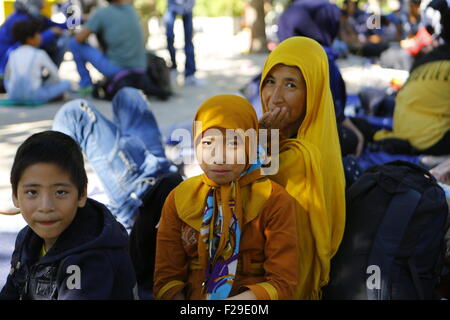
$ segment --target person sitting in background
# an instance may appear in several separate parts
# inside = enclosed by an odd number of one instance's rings
[[[135,10],[129,0],[108,0],[109,5],[103,8],[100,8],[95,11],[80,31],[69,42],[69,46],[74,58],[80,78],[79,86],[81,94],[90,94],[93,90],[93,83],[85,63],[89,62],[101,73],[108,79],[111,79],[120,72],[127,69],[133,69],[141,72],[145,75],[147,64],[144,39],[138,16]],[[105,51],[105,54],[98,49],[92,47],[85,42],[92,33],[96,35],[101,45]]]
[[[422,17],[419,8],[422,4],[428,7],[432,4],[430,3],[425,4],[425,1],[417,0],[412,0],[409,4],[409,8],[408,12],[398,10],[387,16],[400,28],[401,34],[401,38],[399,42],[389,44],[390,48],[381,54],[380,59],[380,65],[385,68],[389,68],[400,69],[410,71],[414,62],[418,60],[435,46],[433,34],[435,33],[434,27],[439,24],[439,19],[434,19],[434,21],[428,21]],[[432,14],[437,11],[431,9],[432,13],[425,9],[423,13]],[[439,34],[439,30],[436,30],[437,34]]]
[[[439,45],[437,40],[441,32],[440,18],[441,19],[440,9],[444,4],[445,0],[424,0],[420,1],[416,0],[409,5],[414,8],[411,11],[415,13],[409,17],[412,22],[408,21],[411,28],[404,28],[411,31],[405,37],[405,39],[401,43],[402,48],[408,52],[414,58],[414,63],[416,62],[433,49]],[[420,13],[418,7],[420,4]]]
[[[365,11],[360,8],[360,0],[344,0],[342,4],[342,9],[347,11],[352,24],[358,29],[358,32],[361,32],[361,30],[365,30],[366,26],[367,19],[370,15]]]
[[[363,43],[358,33],[353,25],[349,21],[349,15],[347,11],[343,9],[341,9],[338,37],[335,41],[333,45],[338,47],[342,53],[342,57],[346,57],[349,53],[354,54],[360,54],[362,49]]]
[[[439,8],[441,15],[441,37],[444,43],[426,55],[415,63],[405,84],[396,96],[392,130],[380,130],[374,134],[373,139],[379,143],[383,143],[393,153],[407,152],[413,154],[445,155],[450,154],[450,81],[448,75],[450,71],[450,9],[448,4],[445,0],[441,0]],[[404,148],[397,148],[396,144],[388,142],[402,140]]]
[[[374,102],[373,107],[381,110],[381,114],[390,111],[385,115],[358,114],[351,120],[363,135],[364,147],[361,156],[357,159],[360,167],[364,170],[370,166],[396,160],[402,160],[411,162],[428,169],[430,168],[426,155],[437,156],[450,154],[450,94],[450,84],[447,76],[450,71],[450,49],[449,45],[450,31],[449,9],[446,0],[437,0],[441,2],[438,6],[442,18],[440,22],[442,27],[440,36],[442,44],[413,64],[410,74],[406,82],[394,97],[389,96],[375,92],[371,99],[368,94],[368,100],[375,98],[380,104]]]
[[[14,3],[14,11],[0,27],[0,78],[2,77],[11,52],[20,45],[14,38],[12,31],[13,26],[17,21],[35,19],[40,20],[40,27],[39,31],[41,35],[41,41],[40,48],[45,50],[55,64],[59,66],[63,60],[67,47],[67,43],[63,34],[67,27],[66,23],[57,23],[42,15],[41,12],[45,0],[16,0]]]
[[[67,80],[60,80],[58,74],[58,68],[43,49],[38,49],[41,43],[41,36],[39,32],[39,24],[37,20],[22,20],[15,23],[12,30],[15,40],[22,45],[15,49],[10,55],[6,68],[4,81],[6,90],[10,99],[20,102],[30,102],[43,103],[60,97],[71,88],[71,82]]]

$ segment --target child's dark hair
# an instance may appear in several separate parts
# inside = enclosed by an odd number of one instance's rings
[[[13,38],[18,42],[24,44],[28,38],[30,38],[34,37],[36,33],[40,32],[40,24],[37,20],[33,19],[28,19],[26,20],[20,20],[14,23],[12,29]]]
[[[63,133],[55,131],[45,131],[33,135],[26,139],[18,149],[14,159],[13,165],[11,170],[10,179],[14,196],[17,196],[17,190],[19,181],[24,171],[30,166],[39,163],[51,163],[58,166],[69,174],[72,181],[76,186],[78,190],[78,194],[79,198],[84,195],[88,180],[84,166],[84,160],[82,152],[78,144],[69,136]]]

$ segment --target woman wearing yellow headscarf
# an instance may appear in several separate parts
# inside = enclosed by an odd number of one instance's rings
[[[329,73],[326,53],[316,41],[303,37],[292,37],[282,42],[268,57],[265,63],[260,85],[261,99],[264,114],[260,120],[260,128],[280,129],[279,160],[280,165],[277,173],[269,178],[286,188],[287,192],[296,199],[299,205],[304,209],[305,213],[298,216],[299,247],[301,251],[300,262],[300,282],[296,297],[302,299],[321,299],[321,288],[329,282],[330,261],[337,250],[342,238],[345,224],[345,183],[332,97],[329,85]]]
[[[204,174],[185,180],[171,192],[166,200],[158,230],[154,285],[154,294],[157,299],[291,299],[298,284],[298,267],[299,255],[296,222],[296,201],[280,186],[261,174],[261,162],[256,140],[252,139],[251,131],[257,135],[258,121],[254,109],[244,98],[232,95],[219,95],[206,100],[197,111],[193,128],[196,154]],[[227,134],[226,130],[243,130],[233,135]],[[241,162],[234,156],[245,154]]]

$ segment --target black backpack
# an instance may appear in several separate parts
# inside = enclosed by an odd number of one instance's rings
[[[130,87],[142,90],[147,96],[154,96],[162,100],[166,100],[170,97],[171,93],[160,88],[153,83],[149,77],[146,69],[125,69],[116,74],[113,78],[104,80],[99,82],[94,85],[93,97],[99,99],[112,100],[116,93],[123,87]]]
[[[447,226],[448,208],[444,192],[429,172],[411,163],[400,161],[395,161],[386,164],[370,167],[350,188],[347,195],[347,211],[344,237],[338,251],[331,261],[330,281],[323,291],[323,298],[329,300],[341,299],[350,300],[387,300],[434,299],[442,268],[446,247],[444,237]]]
[[[171,80],[170,77],[170,70],[167,65],[164,59],[160,57],[149,51],[146,52],[147,62],[147,74],[150,80],[155,87],[162,91],[172,94]]]
[[[156,249],[157,225],[160,219],[163,206],[168,195],[177,185],[183,181],[182,176],[177,173],[167,173],[158,178],[156,182],[146,193],[143,198],[143,204],[138,214],[131,232],[129,246],[131,259],[136,273],[137,282],[142,292],[151,293],[153,289],[153,279]]]

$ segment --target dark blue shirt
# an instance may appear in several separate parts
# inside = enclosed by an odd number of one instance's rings
[[[11,270],[6,283],[0,294],[0,300],[30,299],[35,300],[75,300],[132,299],[137,298],[137,290],[135,273],[128,250],[128,234],[124,228],[112,215],[104,205],[89,198],[84,208],[79,208],[73,221],[58,238],[55,243],[43,258],[39,255],[43,245],[43,240],[28,226],[21,230],[17,237],[15,247],[11,261]]]

